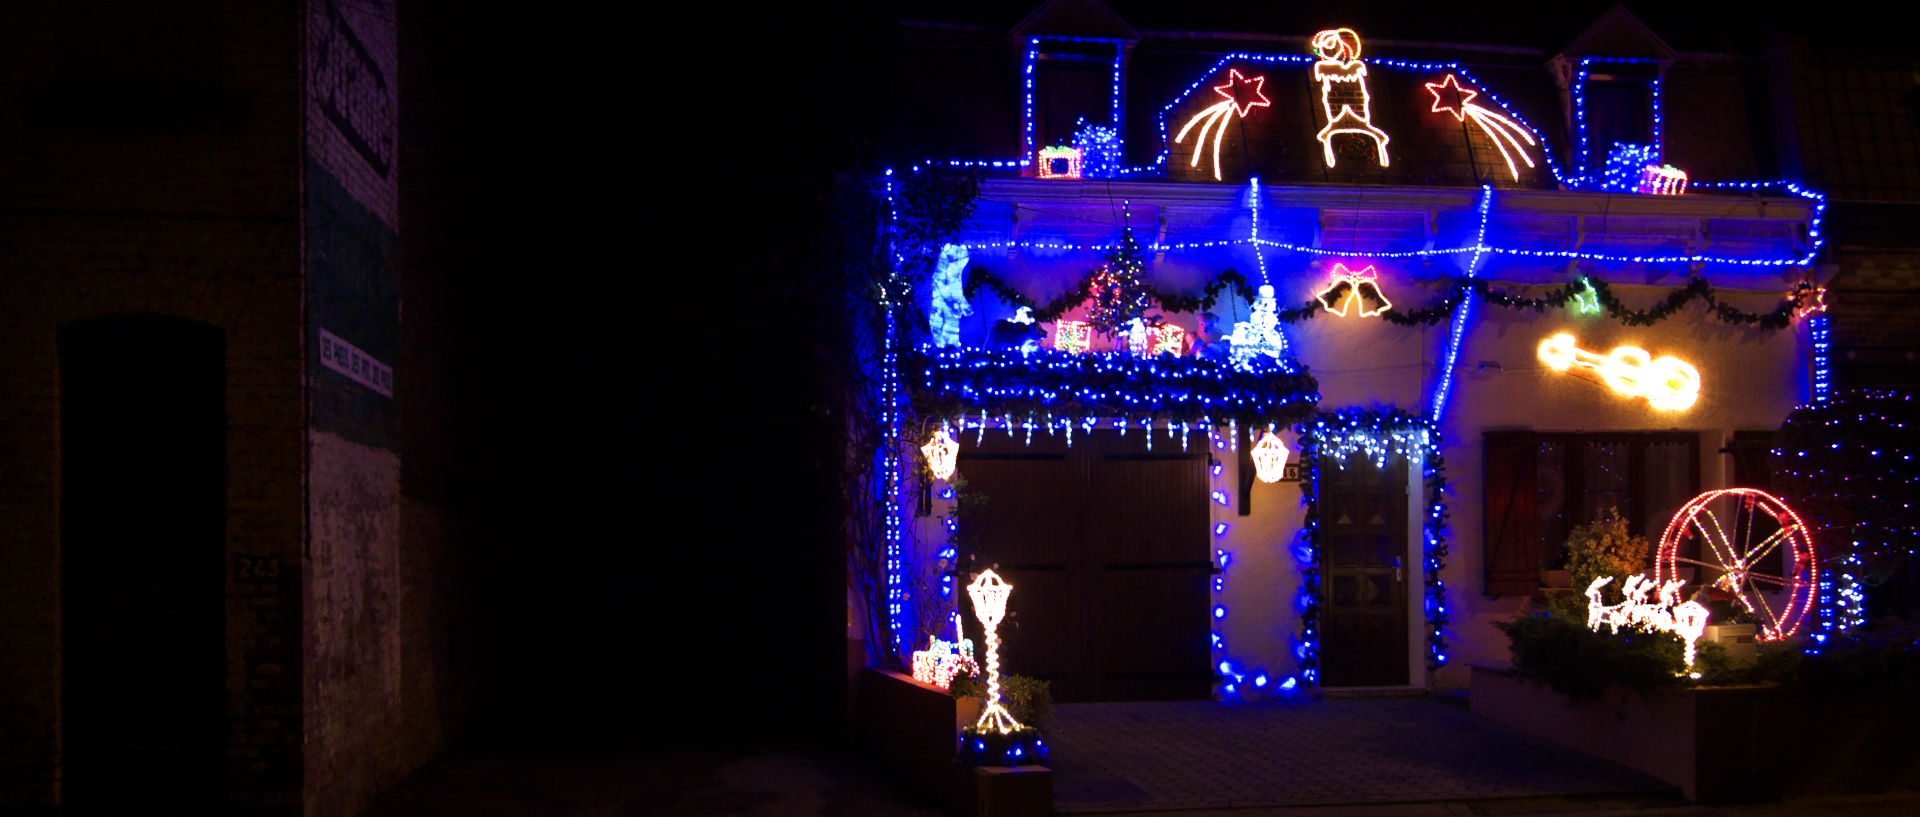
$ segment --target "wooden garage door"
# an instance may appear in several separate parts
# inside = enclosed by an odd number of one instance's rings
[[[1149,452],[1141,432],[1077,435],[1072,449],[1057,438],[1036,438],[1031,445],[991,433],[984,444],[964,440],[959,469],[969,488],[989,498],[971,525],[980,532],[976,547],[985,564],[994,564],[1014,587],[1008,623],[1002,625],[1004,671],[1051,680],[1056,701],[1203,699],[1210,695],[1208,631],[1208,497],[1206,436],[1196,432],[1184,452],[1176,439],[1160,435]]]

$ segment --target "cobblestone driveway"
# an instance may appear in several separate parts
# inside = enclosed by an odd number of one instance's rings
[[[1057,706],[1053,756],[1057,811],[1067,813],[1471,800],[1494,798],[1664,791],[1672,787],[1640,773],[1549,744],[1490,723],[1457,706],[1429,700],[1381,698],[1231,705],[1209,702],[1066,704]]]

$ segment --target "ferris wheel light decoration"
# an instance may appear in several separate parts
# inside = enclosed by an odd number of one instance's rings
[[[1699,586],[1728,595],[1756,622],[1759,641],[1776,641],[1795,635],[1813,606],[1818,586],[1817,556],[1809,527],[1789,506],[1771,494],[1753,488],[1732,488],[1704,492],[1678,510],[1662,535],[1656,553],[1654,582],[1658,585],[1681,579],[1681,564],[1695,568]],[[1782,554],[1783,573],[1773,575],[1755,568],[1777,550]],[[1683,546],[1692,543],[1700,559],[1683,555]],[[1723,525],[1722,515],[1731,510],[1731,525]]]
[[[1003,706],[1000,692],[997,625],[1003,620],[1007,601],[1013,588],[990,569],[981,573],[966,589],[985,632],[987,689],[983,710],[974,727],[975,731],[1008,734],[1026,729]]]

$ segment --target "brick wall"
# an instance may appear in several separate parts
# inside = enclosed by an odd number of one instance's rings
[[[297,18],[283,7],[239,2],[204,2],[149,8],[142,4],[55,4],[12,11],[0,34],[0,299],[7,307],[0,334],[0,516],[7,532],[0,544],[0,811],[55,804],[60,796],[60,599],[58,327],[77,319],[128,312],[158,312],[202,321],[225,331],[227,355],[227,564],[277,557],[280,568],[270,579],[227,576],[227,672],[230,799],[239,810],[293,812],[299,803],[298,596],[303,520],[299,334]]]
[[[313,72],[303,73],[306,39],[320,15],[332,26],[369,6],[280,6],[208,0],[153,9],[137,3],[68,4],[14,12],[0,33],[0,298],[9,315],[0,325],[0,563],[0,812],[55,807],[60,801],[60,597],[58,328],[72,320],[124,312],[158,312],[202,321],[225,331],[227,354],[227,718],[229,802],[238,813],[349,815],[444,748],[465,699],[452,671],[460,594],[453,472],[447,305],[449,229],[422,230],[423,243],[396,238],[402,208],[429,225],[443,194],[400,191],[398,166],[433,150],[434,124],[417,125],[423,148],[399,143],[397,42],[391,5],[374,17],[386,30],[348,19],[359,44],[386,70],[387,107],[353,112],[387,124],[393,140],[384,145],[316,135]],[[311,294],[302,249],[309,240],[303,176],[317,163],[387,230],[388,298],[395,325],[404,302],[408,317],[381,352],[397,372],[395,409],[359,416],[391,432],[377,446],[313,427],[307,404],[322,382],[302,305]]]
[[[345,219],[322,219],[309,212],[307,274],[309,326],[347,334],[395,371],[390,398],[310,365],[309,574],[305,603],[305,813],[314,817],[349,817],[444,749],[458,722],[466,695],[454,672],[454,629],[462,603],[454,474],[459,467],[450,368],[460,354],[452,338],[449,297],[458,282],[456,258],[471,239],[448,216],[457,163],[446,159],[453,139],[444,111],[447,63],[434,57],[442,11],[435,3],[346,3],[312,0],[308,6],[307,192],[327,186],[347,194],[326,207]],[[325,73],[342,58],[354,62],[355,71]]]
[[[1839,270],[1831,281],[1828,299],[1833,329],[1835,381],[1839,388],[1870,387],[1920,388],[1920,313],[1913,308],[1913,300],[1920,297],[1920,251],[1902,248],[1845,249],[1834,254]]]

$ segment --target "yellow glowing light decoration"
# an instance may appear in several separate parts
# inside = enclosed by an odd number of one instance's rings
[[[1184,354],[1187,344],[1186,331],[1178,325],[1164,323],[1150,330],[1148,353],[1151,357],[1166,353],[1177,355]]]
[[[977,667],[971,657],[972,645],[970,640],[962,638],[958,643],[946,641],[936,636],[932,636],[927,650],[912,652],[912,677],[916,680],[944,689],[950,688],[952,678],[959,674],[977,672]]]
[[[1283,479],[1285,465],[1289,456],[1289,450],[1277,435],[1269,429],[1251,449],[1251,455],[1255,468],[1256,475],[1261,482],[1274,483]]]
[[[1226,100],[1208,107],[1188,120],[1172,141],[1176,144],[1182,142],[1196,124],[1201,124],[1190,161],[1190,167],[1197,166],[1206,149],[1207,134],[1213,131],[1213,175],[1216,180],[1221,180],[1219,155],[1227,118],[1231,114],[1243,119],[1255,107],[1269,107],[1271,103],[1263,93],[1264,75],[1248,78],[1231,68],[1226,84],[1212,87],[1214,92]]]
[[[1471,102],[1480,92],[1460,86],[1456,75],[1449,73],[1438,83],[1425,83],[1425,87],[1434,95],[1432,113],[1452,113],[1460,123],[1471,118],[1501,153],[1514,181],[1520,178],[1513,157],[1516,152],[1529,168],[1535,167],[1535,163],[1520,142],[1532,147],[1537,144],[1531,132],[1508,118]]]
[[[1316,135],[1322,145],[1326,165],[1331,168],[1336,162],[1330,137],[1343,133],[1365,136],[1374,141],[1378,166],[1389,167],[1388,135],[1370,122],[1370,97],[1366,83],[1367,69],[1361,58],[1361,42],[1357,33],[1347,27],[1317,32],[1310,41],[1312,51],[1321,59],[1313,65],[1312,76],[1321,85],[1321,97],[1326,124]]]
[[[1038,177],[1045,179],[1082,179],[1083,161],[1083,152],[1077,148],[1060,146],[1042,147],[1038,152],[1037,162],[1038,166]],[[1063,160],[1066,162],[1064,172],[1055,172],[1056,163]]]
[[[1326,287],[1316,294],[1316,298],[1329,313],[1343,318],[1356,307],[1358,317],[1374,317],[1391,308],[1392,304],[1378,288],[1376,269],[1370,265],[1357,272],[1351,271],[1343,264],[1337,263]],[[1370,307],[1365,303],[1369,300],[1376,301],[1380,306]]]
[[[1054,348],[1061,351],[1073,353],[1084,353],[1090,349],[1092,328],[1090,324],[1084,321],[1072,321],[1062,320],[1055,323]]]
[[[1587,589],[1589,629],[1596,631],[1604,624],[1615,634],[1623,627],[1671,633],[1680,637],[1685,645],[1684,658],[1687,673],[1692,673],[1698,639],[1703,635],[1708,622],[1709,610],[1695,601],[1679,602],[1679,592],[1685,581],[1679,579],[1658,583],[1641,574],[1628,578],[1622,587],[1624,600],[1619,604],[1607,605],[1602,602],[1601,588],[1614,579],[1610,576],[1597,577]],[[1647,600],[1650,593],[1656,595],[1653,601]]]
[[[987,683],[985,705],[974,727],[976,731],[992,730],[1003,735],[1025,729],[1003,706],[1000,693],[997,627],[1004,617],[1007,601],[1013,588],[990,569],[981,573],[966,589],[985,632]]]
[[[1603,356],[1580,348],[1571,333],[1558,333],[1542,341],[1536,351],[1540,360],[1557,371],[1567,372],[1577,368],[1592,372],[1606,385],[1626,398],[1645,397],[1654,408],[1673,411],[1686,410],[1694,405],[1700,393],[1700,375],[1693,366],[1670,356],[1656,358],[1640,347],[1620,346]]]
[[[947,480],[951,478],[955,471],[958,448],[958,443],[948,433],[946,428],[942,426],[936,430],[927,444],[920,448],[926,458],[931,472],[936,479]]]
[[[1643,169],[1637,191],[1642,194],[1661,195],[1684,195],[1688,180],[1688,173],[1671,165],[1649,165]]]

